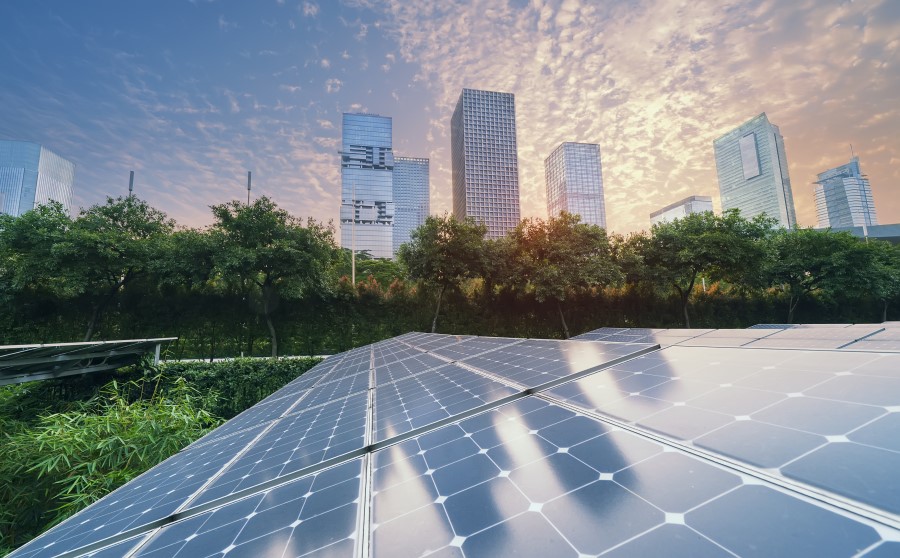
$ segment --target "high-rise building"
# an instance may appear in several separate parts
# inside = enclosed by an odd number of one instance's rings
[[[518,225],[520,218],[519,186],[514,95],[509,93],[463,89],[452,117],[451,126],[451,142],[453,197],[453,214],[458,219],[469,217],[487,226],[487,237],[494,239],[502,237]]]
[[[600,151],[598,144],[563,142],[545,160],[545,174],[548,202],[548,215],[555,218],[563,211],[580,216],[582,222],[606,228],[605,206]]]
[[[735,208],[740,210],[742,216],[748,219],[764,213],[778,222],[782,227],[796,227],[796,218],[783,138],[777,126],[770,123],[764,112],[744,124],[715,140],[714,145],[717,172],[723,212]]]
[[[71,216],[73,210],[73,201],[75,164],[61,157],[37,143],[22,141],[0,140],[0,213],[17,216],[51,200],[61,203]]]
[[[712,212],[713,210],[712,198],[708,196],[697,196],[695,195],[666,206],[650,214],[651,224],[669,222],[686,216],[693,213]]]
[[[341,228],[341,247],[367,253],[376,258],[391,258],[393,254],[393,236],[394,214],[393,179],[394,159],[392,149],[392,118],[375,115],[344,113],[342,124],[341,174],[342,188],[342,200],[340,216]]]
[[[410,241],[410,237],[413,230],[423,225],[430,212],[429,158],[398,157],[394,158],[393,183],[393,196],[395,207],[395,215],[393,231],[393,252],[395,256],[401,245]]]
[[[849,163],[818,174],[815,189],[815,196],[818,224],[818,228],[867,226],[877,225],[877,220],[874,203],[868,178],[861,171],[858,157],[853,156]]]

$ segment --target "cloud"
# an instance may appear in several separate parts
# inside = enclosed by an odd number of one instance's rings
[[[302,13],[304,17],[316,17],[319,12],[319,7],[318,3],[305,1],[301,5],[299,9]]]
[[[237,28],[238,27],[237,23],[227,21],[224,15],[220,15],[218,19],[218,23],[219,29],[226,32]]]
[[[316,121],[319,126],[324,129],[335,129],[334,124],[329,120],[319,119]]]
[[[325,85],[327,93],[338,93],[343,85],[343,82],[339,79],[335,78],[331,78],[325,81]]]
[[[326,58],[324,58],[320,60],[320,65],[321,67],[326,69],[330,68],[331,64],[329,60]]]
[[[847,139],[864,142],[871,155],[879,136],[900,129],[900,116],[892,114],[900,84],[900,71],[885,71],[880,64],[896,65],[900,33],[898,18],[877,17],[876,10],[886,2],[825,3],[808,0],[788,3],[765,1],[659,0],[602,3],[573,0],[557,2],[451,4],[445,2],[389,0],[383,10],[386,32],[393,37],[402,60],[419,68],[416,79],[427,86],[437,111],[430,127],[435,210],[450,209],[450,155],[437,150],[449,142],[448,122],[461,88],[468,87],[516,93],[520,188],[523,216],[546,216],[546,197],[542,161],[563,140],[601,144],[608,224],[612,230],[623,232],[648,228],[651,211],[691,194],[718,196],[712,140],[764,110],[784,134],[797,209],[802,224],[815,224],[810,182],[827,152],[831,167],[842,163]],[[873,157],[870,167],[886,178],[899,173]],[[896,139],[888,142],[896,155]]]

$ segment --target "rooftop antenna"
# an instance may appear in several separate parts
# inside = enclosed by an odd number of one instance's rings
[[[134,175],[134,170],[130,171],[129,187],[128,189],[129,193],[128,195],[130,199],[133,195]]]
[[[852,144],[852,143],[850,143],[851,157],[851,159],[856,157],[855,156],[854,150]]]
[[[251,187],[251,173],[252,172],[248,171],[247,176],[247,203],[248,207],[250,205]]]

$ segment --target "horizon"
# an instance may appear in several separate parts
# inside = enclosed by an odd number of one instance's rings
[[[900,69],[900,4],[886,0],[847,2],[697,2],[685,5],[674,0],[653,0],[598,6],[573,0],[488,2],[486,6],[432,2],[345,0],[339,3],[277,0],[252,6],[232,1],[195,0],[161,7],[149,2],[101,8],[54,1],[12,1],[0,26],[0,54],[9,84],[0,91],[0,138],[36,142],[76,164],[75,207],[85,207],[127,194],[129,171],[135,170],[135,194],[187,227],[211,224],[210,206],[246,196],[246,171],[253,172],[253,198],[265,195],[296,216],[339,223],[341,114],[349,111],[392,117],[395,156],[430,158],[432,215],[451,210],[450,116],[463,87],[515,94],[522,217],[547,217],[543,160],[563,141],[600,145],[608,228],[617,234],[650,229],[650,213],[690,195],[709,196],[721,211],[712,140],[764,112],[783,134],[799,226],[816,226],[813,184],[818,173],[849,163],[852,147],[870,181],[879,224],[900,223]]]

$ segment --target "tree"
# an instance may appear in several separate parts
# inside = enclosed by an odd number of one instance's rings
[[[749,221],[742,218],[737,210],[731,210],[718,217],[711,212],[695,213],[674,221],[655,224],[652,228],[650,237],[642,241],[638,240],[644,259],[644,280],[669,285],[678,293],[686,328],[691,328],[688,307],[696,281],[702,275],[712,280],[727,279],[740,284],[757,280],[755,274],[760,268],[765,255],[764,240],[771,229],[773,220],[760,216]]]
[[[219,276],[226,282],[259,297],[261,308],[270,336],[272,358],[278,355],[278,339],[272,316],[277,307],[279,299],[291,298],[298,299],[312,292],[325,292],[329,287],[329,275],[336,253],[331,229],[309,219],[305,226],[265,196],[248,205],[236,201],[211,207],[215,220],[211,233],[217,245],[213,258]]]
[[[484,253],[482,249],[486,227],[469,219],[462,221],[446,214],[441,217],[429,216],[423,225],[412,232],[411,241],[401,246],[398,256],[401,262],[408,270],[411,279],[419,280],[438,289],[436,305],[431,331],[435,333],[443,295],[448,287],[457,288],[462,280],[478,276],[484,266]]]
[[[72,226],[72,222],[62,205],[57,202],[52,202],[47,205],[42,205],[17,217],[0,214],[0,296],[12,296],[18,293],[41,290],[49,292],[57,296],[64,297],[77,289],[59,271],[59,261],[53,249],[68,236]]]
[[[900,248],[888,242],[873,240],[863,245],[865,249],[870,252],[873,260],[868,274],[860,278],[864,288],[882,303],[882,311],[881,322],[887,321],[887,314],[889,303],[900,296]]]
[[[597,226],[580,223],[580,217],[563,212],[560,216],[547,219],[524,219],[512,234],[515,241],[515,268],[519,280],[533,290],[537,302],[551,300],[555,303],[566,339],[571,337],[562,308],[562,303],[577,292],[618,282],[622,279],[622,273],[612,260],[609,241],[604,230]]]
[[[765,269],[770,285],[782,288],[788,294],[788,306],[787,323],[793,323],[796,308],[801,300],[815,293],[832,294],[860,287],[859,278],[870,272],[873,261],[870,253],[866,252],[860,241],[846,232],[836,233],[829,230],[808,229],[780,230],[771,236]]]

